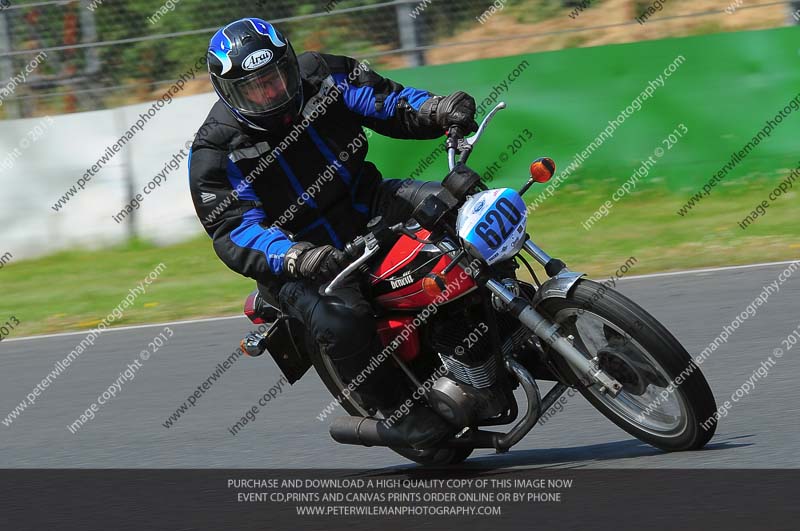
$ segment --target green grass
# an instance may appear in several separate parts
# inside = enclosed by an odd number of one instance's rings
[[[165,247],[157,247],[140,242],[122,247],[99,251],[71,251],[33,260],[15,262],[0,270],[4,291],[0,311],[0,317],[14,315],[22,323],[12,336],[58,331],[88,329],[93,327],[119,305],[129,292],[137,286],[158,264],[163,263],[167,268],[147,289],[147,293],[137,298],[132,308],[126,310],[122,319],[114,321],[114,326],[138,323],[155,322],[192,317],[230,315],[240,311],[244,296],[253,288],[254,283],[230,271],[217,258],[206,236],[182,244]]]
[[[575,184],[567,184],[530,217],[529,231],[533,239],[547,251],[565,260],[575,270],[584,271],[598,279],[612,274],[632,255],[638,260],[630,274],[699,267],[740,264],[796,258],[800,249],[800,229],[792,203],[797,200],[797,192],[778,200],[754,225],[743,231],[736,224],[773,188],[762,183],[719,190],[684,218],[674,214],[687,198],[682,195],[666,195],[653,189],[631,195],[616,204],[609,215],[587,231],[581,225],[611,194],[611,189],[585,191]],[[190,318],[237,314],[254,283],[227,269],[214,254],[206,236],[179,245],[157,247],[140,242],[108,250],[63,253],[39,259],[11,263],[0,271],[4,288],[0,315],[3,323],[13,314],[22,323],[11,336],[92,328],[111,311],[161,262],[167,268],[114,326]]]
[[[686,216],[680,217],[676,213],[688,197],[677,194],[668,194],[652,189],[630,195],[615,203],[609,214],[586,230],[581,224],[588,219],[613,192],[581,191],[576,185],[563,189],[535,212],[529,224],[529,232],[534,240],[551,253],[562,258],[575,269],[600,277],[613,274],[631,255],[638,259],[634,274],[693,268],[743,264],[792,259],[800,255],[800,229],[793,203],[797,198],[796,192],[777,201],[767,210],[767,214],[743,231],[737,224],[767,195],[772,186],[762,184],[722,190],[705,199]]]

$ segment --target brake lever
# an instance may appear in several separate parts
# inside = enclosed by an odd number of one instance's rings
[[[466,143],[470,146],[470,149],[475,145],[482,135],[490,122],[496,114],[499,111],[506,108],[506,102],[499,102],[487,115],[482,121],[478,129],[474,135],[470,137],[464,139]]]
[[[349,265],[332,280],[324,290],[325,295],[332,295],[344,281],[356,271],[368,260],[377,253],[380,248],[379,242],[372,234],[368,234],[365,238],[365,248],[363,254],[357,259]]]
[[[456,150],[461,151],[460,161],[465,163],[474,146],[482,136],[486,128],[497,112],[506,108],[506,102],[499,102],[484,118],[473,136],[452,141],[449,137],[446,145],[448,157],[448,164],[451,171],[453,170],[456,164]],[[456,131],[457,126],[450,129]]]

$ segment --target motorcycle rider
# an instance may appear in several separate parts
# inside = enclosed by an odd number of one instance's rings
[[[438,183],[383,178],[377,168],[365,159],[368,148],[363,126],[383,135],[400,139],[430,139],[441,137],[449,126],[457,125],[466,133],[476,130],[474,99],[462,91],[443,97],[387,79],[349,57],[310,52],[297,56],[289,40],[271,24],[259,18],[245,18],[224,26],[210,39],[207,68],[218,97],[203,126],[209,133],[195,137],[189,156],[191,194],[197,213],[220,259],[231,269],[258,282],[259,299],[280,307],[287,315],[301,322],[317,347],[331,360],[346,384],[362,375],[357,394],[382,411],[394,411],[406,396],[389,360],[379,365],[363,379],[365,366],[381,349],[373,309],[355,282],[341,288],[332,296],[321,295],[321,288],[346,266],[342,245],[365,232],[367,221],[379,214],[390,223],[405,222],[419,201],[441,189]],[[414,448],[426,448],[455,430],[426,406],[417,405],[401,422],[393,425]]]

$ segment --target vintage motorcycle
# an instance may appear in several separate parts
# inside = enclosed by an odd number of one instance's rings
[[[388,227],[379,217],[369,222],[368,233],[344,247],[353,262],[326,287],[328,292],[357,274],[374,300],[387,363],[393,363],[408,382],[409,394],[424,401],[453,426],[456,435],[432,448],[420,450],[400,446],[390,431],[376,429],[379,413],[348,388],[331,362],[317,349],[300,346],[301,330],[276,308],[270,308],[266,323],[272,322],[267,334],[243,342],[243,349],[254,354],[268,350],[290,382],[298,380],[312,364],[327,387],[351,416],[335,420],[329,429],[333,438],[341,443],[389,447],[405,457],[423,465],[444,465],[462,462],[477,448],[491,448],[504,453],[522,439],[568,388],[574,387],[602,414],[634,437],[668,452],[702,448],[712,437],[716,426],[705,429],[700,424],[713,416],[716,406],[711,388],[682,345],[661,323],[625,296],[570,269],[537,246],[527,234],[528,211],[522,196],[533,184],[547,182],[556,170],[552,160],[544,157],[531,163],[531,176],[519,192],[509,188],[489,189],[465,163],[495,114],[507,106],[500,102],[484,119],[475,135],[465,138],[457,127],[450,128],[446,144],[450,169],[441,192],[424,199],[408,222]],[[543,267],[548,279],[540,283],[523,250]],[[522,417],[513,391],[521,385],[527,404]],[[266,322],[255,314],[252,295],[245,304],[245,313],[256,323]],[[542,399],[536,380],[556,382]],[[515,272],[524,265],[532,281],[520,280]],[[507,431],[490,431],[481,428],[513,424]]]

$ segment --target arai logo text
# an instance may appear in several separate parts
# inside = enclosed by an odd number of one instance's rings
[[[254,52],[247,56],[243,62],[243,67],[245,70],[252,71],[270,62],[273,56],[272,50],[267,49],[263,49]]]

